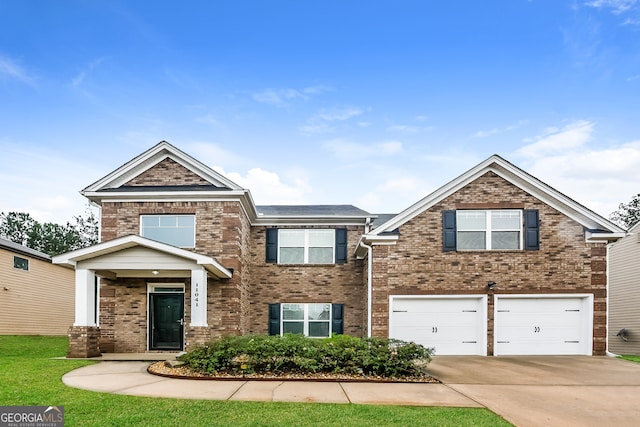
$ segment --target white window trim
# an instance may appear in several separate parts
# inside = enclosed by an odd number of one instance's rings
[[[30,262],[29,258],[14,255],[13,262],[13,266],[14,270],[17,270],[25,272],[29,272],[30,270]],[[25,263],[26,268],[18,267],[16,265],[16,260],[26,261],[26,265]]]
[[[336,246],[335,229],[326,229],[322,228],[308,229],[292,229],[284,228],[282,229],[278,229],[278,237],[277,260],[278,264],[281,264],[281,250],[282,246],[281,243],[280,232],[285,231],[295,231],[304,233],[303,260],[302,264],[319,265],[328,265],[335,264],[336,250]],[[331,262],[323,263],[309,263],[309,251],[310,247],[309,242],[309,237],[310,231],[320,231],[333,232],[332,257]]]
[[[332,317],[333,311],[331,303],[296,303],[286,302],[280,304],[280,335],[283,336],[284,334],[284,323],[296,323],[303,322],[303,334],[305,337],[322,339],[323,338],[330,338],[332,335],[332,327],[333,321]],[[309,310],[309,304],[329,304],[329,320],[311,320],[314,322],[323,322],[328,323],[329,327],[329,335],[322,337],[309,337],[309,325],[310,319],[308,318]],[[284,320],[284,306],[288,304],[304,305],[304,314],[302,320]]]
[[[143,234],[143,217],[158,217],[162,216],[169,217],[171,216],[176,217],[192,217],[194,225],[193,226],[193,246],[178,246],[181,248],[195,248],[196,242],[196,235],[197,219],[195,214],[141,214],[139,218],[139,232],[141,237],[145,237]],[[171,243],[162,242],[161,243],[169,244]]]
[[[161,289],[172,288],[180,288],[181,290],[174,291],[174,293],[185,293],[185,283],[166,283],[147,283],[147,293],[167,293]]]
[[[474,229],[472,228],[460,230],[459,226],[456,226],[456,251],[522,251],[524,247],[524,228],[523,211],[518,209],[474,209],[470,210],[456,210],[456,217],[459,212],[485,212],[485,228],[481,229]],[[519,231],[519,247],[516,249],[492,249],[492,231]],[[519,222],[520,226],[518,230],[514,229],[496,230],[492,230],[492,217],[491,213],[496,211],[507,212],[517,212],[519,215]],[[485,232],[485,248],[479,249],[459,248],[457,242],[458,242],[457,233],[461,231],[463,232],[472,231],[480,231]],[[456,219],[456,223],[458,223],[457,218]]]

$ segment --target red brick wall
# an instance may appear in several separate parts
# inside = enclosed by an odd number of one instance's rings
[[[499,285],[494,294],[594,293],[594,354],[604,354],[606,335],[606,250],[603,244],[586,244],[583,226],[493,173],[488,173],[400,227],[397,246],[374,246],[374,282],[373,335],[388,337],[389,295],[488,294],[487,281],[494,281]],[[527,209],[538,209],[540,216],[540,251],[528,251],[442,252],[442,211],[483,204],[486,209],[487,202],[508,207],[518,206]],[[493,298],[489,297],[488,311],[488,354],[493,354]]]
[[[166,158],[158,164],[137,176],[125,184],[127,186],[142,186],[175,185],[210,185],[210,183],[196,174],[182,166],[170,158]]]
[[[244,334],[249,331],[249,289],[250,229],[249,222],[238,201],[219,202],[104,202],[102,209],[102,237],[104,241],[128,235],[140,235],[140,214],[196,214],[196,246],[193,251],[200,254],[211,256],[226,268],[234,268],[232,280],[208,280],[208,330],[187,331],[188,343],[199,342],[209,337]],[[102,287],[101,308],[102,351],[143,351],[146,346],[146,282],[156,279],[139,279],[137,287],[132,287],[130,280],[110,281]],[[185,299],[185,310],[189,319],[190,313],[190,276],[176,281],[186,282]],[[122,306],[135,306],[134,310],[122,311]]]
[[[347,248],[348,260],[346,264],[324,265],[278,265],[265,262],[265,253],[266,233],[264,227],[254,227],[251,232],[252,247],[251,256],[250,321],[250,329],[252,333],[266,334],[268,330],[268,303],[341,303],[345,305],[344,334],[359,336],[366,335],[366,313],[363,309],[366,305],[366,277],[363,278],[363,260],[357,260],[353,254],[358,240],[364,231],[364,227],[350,226],[347,233],[348,244]]]

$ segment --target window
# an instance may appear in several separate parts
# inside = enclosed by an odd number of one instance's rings
[[[520,210],[460,210],[456,212],[457,234],[457,250],[517,250],[522,249],[522,218]]]
[[[342,334],[344,330],[344,304],[314,303],[283,303],[281,304],[269,304],[269,317],[268,330],[270,335],[281,335],[287,333],[291,333],[320,338],[329,337],[333,334]]]
[[[330,337],[331,321],[330,322],[331,304],[282,304],[282,325],[281,330],[283,334],[288,333],[301,334],[311,337]]]
[[[278,263],[283,264],[334,264],[335,231],[331,229],[280,229],[278,236]]]
[[[14,256],[14,268],[23,270],[28,272],[29,268],[29,260],[27,259],[16,256]]]
[[[141,215],[141,236],[178,247],[191,248],[195,247],[195,215]]]

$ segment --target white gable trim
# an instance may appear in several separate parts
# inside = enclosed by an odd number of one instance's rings
[[[72,268],[75,268],[78,263],[133,247],[139,246],[147,248],[163,253],[176,256],[196,263],[204,268],[213,276],[222,279],[228,279],[232,277],[232,273],[220,264],[213,258],[142,237],[135,235],[130,235],[105,242],[86,248],[79,249],[74,251],[56,256],[52,258],[53,264],[57,264]]]
[[[590,230],[602,230],[615,240],[624,230],[613,223],[585,207],[510,163],[499,156],[494,155],[438,189],[374,230],[368,236],[374,236],[387,232],[392,231],[420,214],[439,202],[472,182],[488,172],[492,172],[525,191],[566,215]]]
[[[221,187],[225,187],[234,190],[243,190],[241,187],[217,172],[165,141],[164,140],[89,186],[82,190],[81,194],[93,193],[100,190],[119,187],[167,158],[169,158],[191,171],[212,184]]]

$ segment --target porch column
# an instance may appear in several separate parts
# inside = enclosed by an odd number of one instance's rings
[[[191,271],[191,321],[190,326],[195,327],[207,327],[207,273],[205,269],[201,268],[199,269],[195,269]]]
[[[75,321],[73,326],[97,326],[96,321],[96,312],[97,308],[96,293],[96,278],[94,270],[80,269],[75,270]]]
[[[98,305],[96,298],[96,276],[94,270],[80,269],[76,269],[75,274],[75,321],[68,334],[69,338],[69,348],[67,353],[67,357],[74,358],[85,358],[99,356],[100,352],[99,342],[100,340],[100,330],[97,326],[96,322]]]

